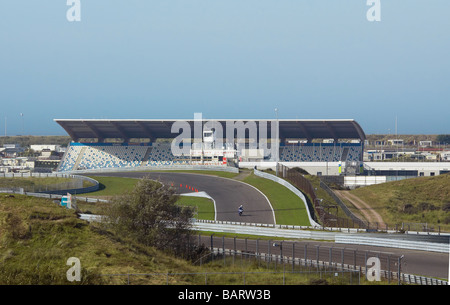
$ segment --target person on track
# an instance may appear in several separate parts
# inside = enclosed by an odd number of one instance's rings
[[[243,205],[240,205],[239,209],[238,210],[239,216],[242,216],[243,210]]]

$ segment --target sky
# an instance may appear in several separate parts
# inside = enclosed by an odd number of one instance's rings
[[[274,119],[276,107],[280,119],[355,119],[367,134],[450,134],[450,0],[380,0],[379,21],[369,21],[366,14],[375,4],[368,5],[366,0],[89,0],[80,0],[80,21],[69,21],[67,13],[74,6],[66,4],[67,0],[0,0],[0,135],[66,135],[64,130],[53,119],[193,119],[195,112],[207,119]]]

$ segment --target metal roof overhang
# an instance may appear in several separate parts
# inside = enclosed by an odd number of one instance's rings
[[[97,138],[101,143],[104,139],[111,138],[119,138],[125,141],[132,138],[149,138],[153,141],[159,138],[175,138],[179,133],[172,133],[171,129],[174,122],[187,122],[191,128],[191,137],[194,137],[194,126],[195,120],[157,119],[61,119],[53,120],[60,125],[69,135],[75,141],[85,138]],[[288,119],[279,119],[279,137],[282,139],[308,139],[309,141],[313,139],[360,139],[362,142],[366,137],[364,132],[360,126],[355,120],[349,119],[310,120]],[[276,123],[276,120],[261,119],[257,120],[249,119],[203,119],[203,123],[210,122],[221,123],[225,135],[227,124],[232,123],[241,122],[246,123],[251,122],[255,122],[259,129],[261,122],[267,122],[267,137],[270,137],[272,125]]]

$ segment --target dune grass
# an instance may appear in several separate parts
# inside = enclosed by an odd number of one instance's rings
[[[431,177],[420,177],[368,186],[359,188],[351,191],[351,193],[357,196],[373,207],[382,216],[384,221],[391,224],[406,223],[426,223],[442,227],[443,229],[450,230],[450,174],[442,174],[442,175]]]
[[[43,199],[18,195],[1,195],[0,200],[0,284],[30,285],[41,284],[49,285],[62,284],[71,284],[67,281],[66,273],[69,268],[66,264],[68,258],[75,257],[80,259],[82,270],[82,284],[105,284],[123,280],[99,276],[103,274],[142,273],[149,272],[167,272],[171,270],[179,270],[183,272],[188,272],[193,270],[188,262],[162,254],[158,251],[129,241],[125,242],[111,235],[106,234],[92,225],[79,219],[74,211],[62,207],[48,199]],[[164,283],[165,279],[153,280],[147,280],[147,283]]]

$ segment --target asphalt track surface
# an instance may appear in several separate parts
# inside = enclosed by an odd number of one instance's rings
[[[127,172],[116,172],[114,173],[106,173],[90,174],[90,176],[110,176],[132,178],[141,178],[145,176],[174,186],[178,193],[189,193],[197,190],[207,192],[216,201],[216,220],[248,222],[249,223],[264,223],[271,224],[275,222],[272,208],[266,197],[259,191],[247,184],[235,180],[212,176],[189,173]],[[379,253],[390,254],[393,262],[399,257],[403,255],[402,264],[402,272],[412,274],[448,279],[449,261],[449,254],[423,251],[380,247],[374,246],[335,244],[331,242],[305,241],[297,242],[296,246],[298,253],[303,252],[306,244],[307,254],[310,259],[315,259],[317,254],[315,249],[319,246],[321,259],[326,260],[329,255],[329,248],[332,248],[332,253],[335,261],[340,261],[342,254],[340,249],[345,249],[345,257],[352,262],[354,258],[353,250],[367,252],[369,256],[375,256]],[[247,240],[237,239],[236,245],[237,249],[254,251]],[[289,242],[284,242],[284,250],[287,256],[292,249]],[[226,249],[234,249],[234,243],[233,239],[227,239]],[[244,205],[244,216],[239,216],[237,210],[240,204]],[[222,239],[215,238],[214,247],[222,247]],[[280,251],[280,247],[274,247],[271,242],[271,253],[275,254]],[[361,264],[362,256],[358,254],[358,264]],[[205,244],[209,246],[210,239],[205,239]],[[266,248],[270,247],[266,240]],[[442,242],[442,240],[435,240],[435,242]],[[395,268],[395,262],[391,270]]]
[[[130,178],[141,178],[146,176],[159,181],[165,184],[172,185],[179,194],[204,191],[215,200],[216,214],[216,220],[223,221],[231,221],[253,223],[275,224],[273,210],[267,198],[257,189],[245,183],[236,180],[218,177],[210,175],[204,175],[192,173],[177,173],[139,172],[115,172],[113,173],[90,174],[90,176],[110,176]],[[244,208],[244,212],[242,216],[238,216],[238,209],[241,204]]]

